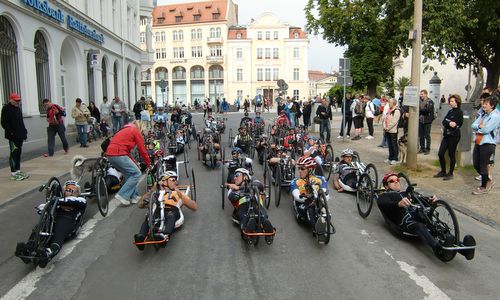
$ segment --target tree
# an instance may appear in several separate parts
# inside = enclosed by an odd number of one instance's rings
[[[399,91],[404,93],[404,89],[411,84],[411,79],[407,77],[403,76],[398,78],[397,78],[394,84],[395,89]]]

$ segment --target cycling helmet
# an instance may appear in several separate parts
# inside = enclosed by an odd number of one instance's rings
[[[64,187],[71,185],[75,186],[78,190],[79,191],[81,190],[80,185],[76,182],[78,181],[73,180],[69,180],[64,183]]]
[[[300,157],[297,162],[297,166],[301,166],[305,167],[309,169],[316,167],[316,163],[317,164],[314,158],[310,157]]]
[[[352,149],[348,148],[346,149],[344,149],[341,154],[341,156],[353,156],[354,153]]]
[[[232,156],[233,155],[237,153],[240,154],[242,154],[242,149],[238,147],[234,147],[232,150],[231,154],[232,152]]]
[[[167,180],[172,177],[178,178],[177,173],[174,171],[168,171],[164,173],[160,176],[160,181],[164,181]]]
[[[286,113],[284,109],[280,111],[279,114],[280,115],[284,115]]]
[[[252,177],[251,176],[250,173],[247,169],[243,168],[238,168],[237,170],[236,168],[234,175],[235,173],[235,176],[239,174],[237,173],[240,173],[244,175],[248,178]]]
[[[389,172],[391,173],[386,173],[384,176],[382,180],[382,184],[385,186],[387,186],[389,178],[394,176],[398,177],[398,174],[394,173]]]
[[[157,158],[162,157],[164,156],[164,152],[161,150],[156,150],[153,152],[153,156],[155,157],[159,157]]]
[[[283,146],[277,146],[276,149],[276,151],[281,151],[281,152],[285,151],[285,147]]]
[[[316,142],[318,139],[316,136],[309,136],[308,140],[312,140]]]

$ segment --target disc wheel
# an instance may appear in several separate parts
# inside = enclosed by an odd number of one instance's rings
[[[370,164],[366,165],[365,171],[364,173],[369,175],[370,178],[372,182],[372,185],[374,189],[378,189],[379,187],[379,182],[378,173],[376,168],[373,164],[369,163]]]
[[[329,181],[330,177],[332,173],[333,167],[334,154],[333,149],[331,145],[327,145],[326,147],[324,161],[324,166],[325,172],[324,172],[326,180]]]
[[[95,190],[98,208],[100,212],[103,217],[107,217],[106,216],[108,212],[109,204],[108,206],[109,200],[109,196],[108,194],[106,182],[102,174],[98,174],[96,180],[95,186],[96,192]]]
[[[282,190],[281,181],[282,177],[280,164],[279,166],[278,164],[276,167],[276,173],[275,184],[276,182],[275,189],[275,206],[278,207],[279,207],[281,198],[281,188]]]
[[[451,235],[454,237],[454,245],[460,245],[460,236],[459,225],[455,214],[453,210],[450,205],[446,202],[442,200],[437,200],[432,207],[429,213],[432,222],[431,227],[431,234],[436,238],[438,238],[440,244],[443,246],[446,236]],[[438,257],[439,259],[445,262],[450,261],[455,257],[457,251],[453,250],[448,250]]]
[[[358,184],[356,196],[356,202],[359,215],[363,218],[366,218],[370,213],[372,208],[373,202],[373,195],[374,191],[371,178],[368,174],[362,174],[359,179]]]
[[[264,179],[266,198],[266,202],[265,204],[267,209],[269,209],[271,200],[272,186],[272,175],[270,167],[267,162],[266,162],[264,166]]]

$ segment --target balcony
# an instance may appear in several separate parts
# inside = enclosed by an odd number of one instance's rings
[[[223,42],[223,38],[221,37],[207,37],[207,43],[210,44],[222,44]]]
[[[223,56],[207,56],[207,64],[220,64],[224,62]]]

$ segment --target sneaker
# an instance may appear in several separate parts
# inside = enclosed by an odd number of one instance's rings
[[[267,219],[262,222],[262,227],[264,232],[267,233],[272,233],[274,232],[274,228],[271,223],[268,219]],[[266,235],[265,238],[265,240],[268,245],[272,244],[274,237],[275,236],[270,235]]]
[[[365,138],[369,140],[374,139],[374,137],[370,135],[369,135]]]
[[[350,135],[347,135],[346,138],[349,139],[350,137]]]
[[[342,139],[343,137],[344,136],[340,135],[336,138],[338,139]]]
[[[40,250],[37,250],[37,256],[38,266],[41,268],[45,268],[49,261],[49,255],[48,255],[46,250],[42,249],[38,249]]]
[[[135,233],[134,238],[135,243],[140,243],[144,242],[145,238],[146,237],[142,234],[136,234]],[[144,244],[140,245],[135,244],[137,245],[135,246],[141,251],[145,249],[145,245]]]
[[[464,256],[467,260],[472,260],[474,257],[475,253],[475,249],[468,249],[466,250],[459,250],[458,252]],[[472,246],[476,246],[476,242],[472,235],[465,235],[464,237],[463,244],[464,246],[468,246],[468,247]]]
[[[391,160],[393,161],[390,161],[390,165],[394,165],[399,164],[399,162],[395,160]]]
[[[156,233],[152,235],[154,236],[153,237],[155,241],[162,241],[167,240],[168,242],[168,239],[167,239],[165,234],[161,233]]]
[[[237,210],[235,209],[234,208],[232,215],[232,221],[237,224],[241,224],[240,223],[239,221],[236,212],[237,214]]]
[[[68,150],[64,150],[64,155],[66,155],[70,152]]]
[[[495,184],[495,181],[489,180],[488,180],[486,185],[486,189],[488,193],[489,192]]]
[[[133,204],[137,204],[141,198],[141,196],[137,196],[133,198],[129,201]]]
[[[48,155],[50,154],[46,153],[42,155],[44,156],[42,157],[51,157],[54,155]]]
[[[388,159],[386,159],[385,158],[384,163],[390,163],[390,160]]]
[[[488,192],[487,188],[479,187],[477,188],[473,191],[472,192],[473,195],[480,195],[487,194]]]
[[[453,174],[447,173],[449,174],[447,174],[443,177],[443,181],[444,179],[445,181],[453,179]]]
[[[327,231],[327,227],[328,225],[324,216],[320,215],[317,220],[315,226],[315,231],[317,238],[320,243],[324,243],[325,242],[324,237],[324,235]]]
[[[442,171],[439,172],[432,177],[437,178],[445,177],[446,175],[446,173]]]
[[[130,201],[127,200],[118,194],[116,194],[115,196],[115,200],[116,199],[121,202],[121,204],[125,206],[129,206],[130,205]]]
[[[479,175],[473,178],[476,179],[474,180],[481,181],[482,177],[483,176]]]
[[[17,173],[15,175],[11,175],[10,180],[19,181],[21,181],[25,179],[26,178],[22,175]]]

